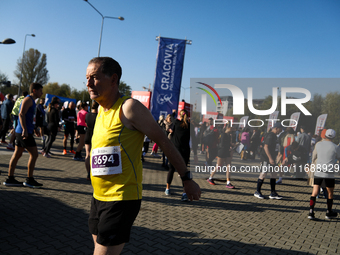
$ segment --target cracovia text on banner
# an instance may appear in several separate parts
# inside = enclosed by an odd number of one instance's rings
[[[159,40],[156,67],[156,71],[152,96],[151,103],[151,112],[154,117],[157,121],[160,115],[166,115],[171,113],[173,109],[177,110],[178,106],[183,68],[186,40],[182,40],[167,38],[160,37]]]

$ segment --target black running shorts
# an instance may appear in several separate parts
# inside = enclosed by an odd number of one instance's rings
[[[87,144],[91,145],[91,142],[93,134],[93,130],[88,128],[87,128],[85,136],[85,144]]]
[[[85,134],[86,132],[86,127],[84,126],[77,126],[78,135],[81,134]]]
[[[100,201],[92,197],[90,214],[89,219],[89,229],[90,233],[97,236],[96,242],[104,246],[112,246],[121,244],[129,241],[131,228],[139,212],[141,204],[141,200],[134,200],[120,201],[106,202]]]
[[[321,186],[323,180],[325,180],[326,187],[330,188],[334,188],[335,186],[335,179],[327,178],[322,178],[314,177],[314,185],[318,185]]]
[[[36,143],[35,140],[33,136],[33,134],[29,134],[27,138],[25,139],[24,140],[21,133],[15,133],[16,138],[15,142],[17,143],[15,145],[19,147],[27,148],[28,147],[36,147]]]
[[[70,133],[72,137],[73,134],[74,136],[75,131],[74,127],[74,123],[67,123],[66,122],[65,127],[64,133],[67,137]]]

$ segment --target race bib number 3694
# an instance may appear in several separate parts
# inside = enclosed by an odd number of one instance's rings
[[[110,175],[114,174],[118,174],[122,173],[121,155],[120,146],[113,146],[109,147],[105,147],[93,149],[92,152],[91,162],[92,162],[91,166],[92,176]]]

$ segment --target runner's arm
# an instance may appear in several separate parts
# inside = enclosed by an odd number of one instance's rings
[[[269,160],[269,163],[273,165],[275,164],[275,162],[272,158],[270,153],[269,150],[268,144],[265,144],[264,146],[264,150]]]
[[[180,176],[184,176],[187,171],[186,165],[181,155],[156,122],[148,109],[142,104],[138,101],[133,99],[129,99],[124,102],[122,108],[122,112],[121,119],[124,125],[128,128],[132,130],[137,130],[148,136],[151,140],[156,142],[160,146],[162,150],[168,158],[171,163],[175,168],[180,175]],[[185,190],[190,200],[199,200],[201,192],[199,186],[192,180],[188,181],[183,182]]]

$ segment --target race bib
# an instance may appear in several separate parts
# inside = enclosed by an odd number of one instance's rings
[[[91,168],[92,176],[100,176],[105,175],[120,174],[122,173],[122,169],[121,156],[120,146],[110,146],[112,147],[107,147],[97,148],[92,150],[92,163]]]

